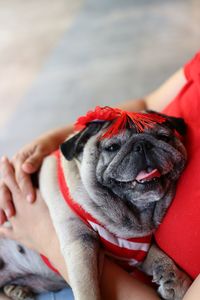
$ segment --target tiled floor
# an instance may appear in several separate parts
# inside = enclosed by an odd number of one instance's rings
[[[198,50],[200,37],[200,2],[196,0],[170,0],[166,1],[150,0],[82,0],[81,4],[73,0],[63,1],[53,1],[41,0],[39,6],[36,1],[10,0],[4,10],[9,12],[9,3],[19,3],[12,10],[12,15],[13,24],[7,21],[5,12],[3,25],[5,29],[4,39],[16,39],[15,47],[11,42],[4,51],[4,58],[0,56],[0,83],[5,82],[0,89],[0,101],[2,109],[7,114],[7,120],[5,124],[4,115],[0,117],[2,126],[0,132],[0,155],[5,153],[12,154],[25,143],[32,139],[40,133],[50,128],[73,121],[76,117],[95,105],[113,104],[124,99],[142,96],[157,86],[178,68]],[[22,55],[23,45],[20,38],[25,35],[27,39],[25,55]],[[29,19],[32,24],[32,29],[28,30]],[[7,84],[7,92],[3,91]],[[19,20],[21,25],[15,25]],[[34,34],[29,33],[34,29]],[[19,42],[20,47],[16,48]]]

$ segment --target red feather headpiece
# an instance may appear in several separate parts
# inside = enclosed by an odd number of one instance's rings
[[[109,125],[107,130],[101,138],[109,138],[117,134],[121,131],[128,127],[131,128],[135,128],[137,132],[143,132],[145,128],[152,128],[156,124],[165,122],[166,118],[158,114],[154,113],[140,113],[125,111],[118,108],[112,108],[107,106],[105,107],[101,107],[97,106],[94,111],[89,111],[85,116],[79,117],[75,124],[75,129],[79,131],[85,128],[88,123],[96,121],[96,122],[101,121],[111,121],[111,124]]]

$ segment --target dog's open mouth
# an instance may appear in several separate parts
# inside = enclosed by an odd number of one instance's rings
[[[137,186],[143,186],[147,188],[152,188],[163,181],[164,177],[166,177],[166,174],[164,175],[161,174],[158,169],[154,168],[156,169],[150,170],[152,171],[144,170],[140,171],[134,180],[126,182],[122,182],[117,180],[112,179],[113,184],[114,182],[118,185],[122,187],[130,188],[132,189],[136,187]]]
[[[133,181],[128,183],[130,185],[131,183],[131,188],[136,188],[137,185],[138,189],[140,186],[141,188],[143,187],[146,189],[154,189],[157,185],[162,183],[165,176],[160,173],[158,169],[154,169],[150,171],[144,170],[140,171],[136,177]]]
[[[153,181],[157,181],[159,178],[160,180],[161,174],[158,169],[154,169],[149,172],[146,170],[144,170],[140,171],[138,175],[136,176],[135,181],[138,183],[143,184],[148,183]]]

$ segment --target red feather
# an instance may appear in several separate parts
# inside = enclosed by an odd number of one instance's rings
[[[137,132],[143,132],[145,128],[151,128],[156,124],[165,122],[166,118],[158,114],[154,113],[140,113],[125,111],[118,108],[112,108],[107,106],[105,107],[101,107],[97,106],[94,111],[89,111],[86,115],[79,118],[75,124],[75,129],[79,131],[85,128],[88,123],[95,121],[112,121],[106,132],[101,138],[109,138],[117,134],[121,131],[128,127],[131,128],[135,128]]]

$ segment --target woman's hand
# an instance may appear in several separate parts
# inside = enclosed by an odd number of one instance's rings
[[[33,202],[35,198],[35,191],[32,185],[30,175],[37,171],[40,167],[44,158],[51,153],[56,150],[59,144],[55,142],[55,138],[51,134],[47,134],[42,136],[31,143],[25,146],[15,155],[11,161],[14,167],[15,171],[16,180],[21,190],[26,197],[29,202]]]
[[[27,247],[47,257],[58,270],[63,277],[68,282],[67,270],[65,266],[65,262],[60,250],[60,245],[49,214],[49,211],[38,190],[36,192],[36,201],[31,205],[27,202],[23,193],[17,183],[15,178],[15,174],[13,166],[6,157],[1,164],[1,175],[4,179],[4,183],[9,189],[16,212],[15,216],[9,217],[10,228],[4,225],[0,226],[0,237],[3,237],[15,240],[21,243]],[[0,213],[5,220],[4,212],[5,208],[0,201]]]
[[[31,175],[39,169],[41,165],[44,158],[51,153],[57,149],[62,142],[68,135],[72,133],[73,127],[70,125],[67,127],[55,130],[43,135],[31,143],[25,146],[15,155],[11,161],[14,167],[15,171],[15,178],[19,188],[23,194],[23,198],[29,202],[32,203],[36,200],[36,193],[31,180]],[[15,208],[12,201],[12,195],[2,176],[0,183],[0,206],[4,208],[3,212],[0,210],[0,225],[2,224],[15,214]],[[5,158],[3,156],[2,163],[4,163]]]
[[[13,158],[12,161],[15,171],[15,178],[20,190],[23,194],[23,196],[28,202],[32,203],[36,198],[36,193],[34,188],[32,184],[31,177],[30,175],[38,170],[45,156],[46,156],[50,153],[56,149],[52,145],[50,137],[46,136],[45,138],[38,139],[22,148]],[[0,224],[3,224],[8,218],[12,217],[15,213],[15,208],[12,201],[12,196],[10,191],[8,187],[2,177],[0,185],[0,201],[1,201],[0,205],[4,207],[4,211],[0,213]],[[5,157],[2,158],[2,164],[5,160]]]
[[[52,243],[56,237],[55,231],[50,218],[48,209],[39,192],[37,190],[36,195],[37,200],[30,208],[30,204],[24,199],[24,195],[17,183],[15,177],[14,169],[11,163],[5,158],[1,165],[1,175],[3,176],[5,185],[7,186],[11,194],[16,211],[16,216],[8,218],[12,227],[2,226],[0,228],[0,235],[4,237],[16,240],[28,247],[32,249],[45,255],[46,250]],[[0,211],[2,215],[5,209],[5,208],[0,203]]]

